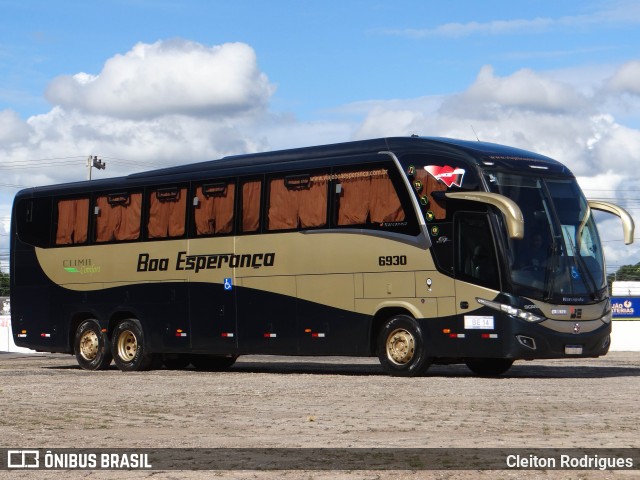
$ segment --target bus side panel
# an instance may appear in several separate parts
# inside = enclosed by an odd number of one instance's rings
[[[237,289],[234,288],[233,283],[229,283],[227,287],[221,283],[211,283],[191,282],[189,286],[189,315],[191,326],[190,334],[193,351],[198,353],[229,354],[236,353],[238,336],[236,318],[235,296]]]
[[[289,281],[272,277],[261,279],[252,279],[253,288],[241,287],[237,290],[238,306],[238,337],[239,353],[259,353],[289,355],[295,354],[306,355],[369,355],[369,340],[371,317],[362,314],[296,298],[287,294],[273,292],[273,281],[291,285],[295,282],[295,277],[290,277]],[[255,288],[260,282],[270,282],[271,292]]]
[[[271,277],[257,277],[238,279],[239,287],[237,293],[237,313],[239,345],[240,351],[244,353],[285,354],[297,354],[295,276],[273,276]]]
[[[297,324],[299,340],[299,353],[305,355],[368,355],[369,339],[371,325],[371,317],[354,313],[355,307],[354,297],[355,293],[354,274],[329,274],[325,275],[297,275],[296,282],[298,298]],[[312,301],[302,299],[314,299]]]
[[[13,337],[16,346],[49,352],[65,352],[70,351],[68,336],[68,328],[56,321],[59,314],[59,307],[55,302],[57,287],[52,285],[40,267],[32,247],[24,244],[18,240],[14,239],[12,263],[21,267],[12,269],[13,273],[11,280],[11,313]]]

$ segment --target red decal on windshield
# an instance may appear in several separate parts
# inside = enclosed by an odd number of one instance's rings
[[[437,180],[443,182],[448,187],[455,186],[462,187],[463,177],[464,179],[465,170],[460,168],[455,168],[448,166],[424,166],[425,170]]]

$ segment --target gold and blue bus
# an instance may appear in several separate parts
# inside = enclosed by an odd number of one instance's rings
[[[620,216],[625,243],[633,242],[634,222],[624,209],[607,202],[586,199],[569,168],[550,158],[523,150],[489,143],[422,137],[379,139],[228,157],[114,178],[24,189],[16,195],[12,212],[10,264],[12,329],[16,345],[41,351],[74,354],[82,369],[102,370],[112,363],[125,372],[159,367],[225,369],[244,354],[378,357],[386,373],[399,376],[419,376],[432,364],[464,363],[478,375],[500,375],[518,359],[598,357],[607,353],[610,344],[611,310],[603,252],[592,210],[602,210]]]

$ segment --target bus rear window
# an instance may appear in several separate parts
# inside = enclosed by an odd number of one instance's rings
[[[95,236],[96,242],[124,241],[140,239],[141,208],[142,200],[142,193],[113,193],[97,197],[94,212],[96,216],[95,227]]]
[[[24,242],[37,247],[48,247],[50,240],[52,216],[52,202],[51,197],[45,197],[41,198],[32,198],[20,200],[16,206],[16,220],[17,234],[19,239]]]

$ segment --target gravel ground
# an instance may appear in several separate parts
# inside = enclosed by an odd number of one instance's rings
[[[73,356],[0,354],[0,446],[6,448],[301,448],[545,448],[640,448],[639,426],[640,352],[613,352],[603,358],[517,362],[504,378],[476,378],[463,366],[433,366],[424,378],[395,378],[384,375],[376,359],[242,356],[229,372],[216,372],[160,370],[125,374],[114,368],[100,372],[81,371]],[[167,479],[180,478],[299,479],[465,479],[522,478],[569,479],[638,478],[640,471],[483,471],[477,470],[405,471],[66,471],[30,472],[0,470],[1,478],[60,478]]]

